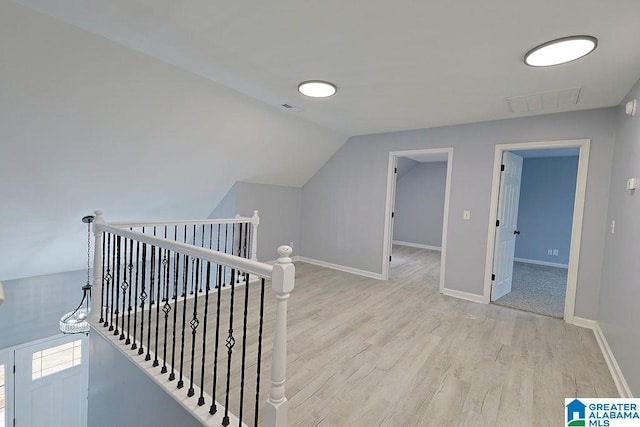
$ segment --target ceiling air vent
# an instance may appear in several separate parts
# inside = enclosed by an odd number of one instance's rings
[[[506,98],[510,108],[513,113],[524,113],[533,112],[552,111],[577,105],[581,87],[573,88],[522,96],[516,97]]]
[[[290,104],[284,103],[280,105],[284,108],[294,112],[300,112],[305,111],[301,108]]]

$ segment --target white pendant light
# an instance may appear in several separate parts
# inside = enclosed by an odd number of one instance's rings
[[[530,66],[537,67],[544,67],[562,64],[576,60],[585,56],[595,50],[598,42],[596,38],[591,36],[579,35],[581,36],[573,36],[556,39],[540,45],[530,50],[525,56],[525,63]]]
[[[317,80],[310,80],[300,83],[298,86],[298,91],[304,95],[309,97],[320,98],[328,97],[333,95],[338,91],[335,85],[329,82]]]

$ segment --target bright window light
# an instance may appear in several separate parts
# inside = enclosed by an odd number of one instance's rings
[[[336,86],[333,84],[328,82],[316,80],[306,81],[299,84],[298,88],[299,92],[306,96],[318,98],[322,98],[331,96],[335,94],[337,90]]]
[[[538,46],[529,51],[525,56],[525,63],[530,66],[537,67],[543,67],[556,65],[570,62],[585,56],[594,50],[597,45],[597,38],[590,36],[572,36],[551,41]]]

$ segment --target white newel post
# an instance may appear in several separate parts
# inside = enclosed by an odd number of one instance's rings
[[[93,277],[93,284],[91,292],[91,321],[93,324],[97,324],[101,317],[102,309],[101,305],[103,262],[103,248],[102,244],[104,232],[100,229],[100,225],[104,224],[103,213],[101,210],[96,210],[93,225],[93,230],[95,239],[94,244]]]
[[[276,293],[277,304],[276,308],[275,333],[272,356],[271,379],[270,391],[265,410],[265,426],[270,427],[285,427],[287,423],[287,409],[288,403],[285,395],[287,327],[287,302],[295,283],[295,267],[290,257],[293,248],[281,245],[278,249],[279,256],[273,270],[272,277],[272,287]]]
[[[254,214],[252,218],[251,247],[251,260],[257,261],[257,240],[258,236],[257,231],[260,220],[259,217],[259,213],[258,209],[253,211]]]

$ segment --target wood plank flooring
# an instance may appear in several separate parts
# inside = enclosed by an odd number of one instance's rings
[[[493,305],[482,305],[441,295],[438,291],[439,254],[432,251],[394,246],[391,281],[383,282],[303,263],[296,263],[296,287],[289,300],[288,359],[286,393],[289,403],[289,426],[558,426],[564,421],[564,397],[616,397],[617,392],[592,331],[567,324],[561,320]],[[267,283],[265,314],[265,337],[262,362],[260,425],[268,392],[275,298]],[[251,319],[247,341],[247,365],[252,373],[245,380],[246,396],[255,396],[256,343],[257,323]],[[237,412],[239,383],[239,357],[242,323],[240,316],[234,318],[236,345],[232,368],[230,411]],[[244,422],[253,425],[253,399],[247,398],[244,409]],[[223,353],[226,334],[221,332],[219,363],[226,367]],[[240,308],[245,292],[240,287],[236,295],[236,309]],[[253,285],[250,292],[250,301],[259,299],[259,288]],[[212,378],[206,373],[205,390],[211,394]],[[208,323],[209,334],[214,329],[211,311]],[[207,358],[210,365],[212,345],[207,343]],[[251,302],[249,311],[254,314],[258,306]],[[196,348],[196,361],[203,353]]]

